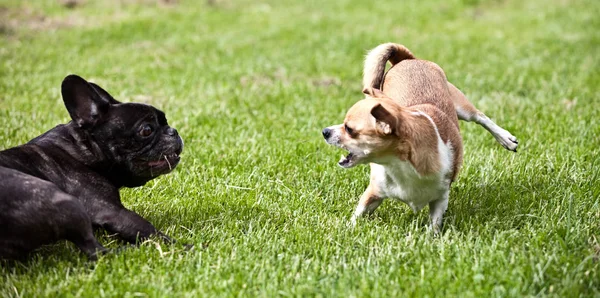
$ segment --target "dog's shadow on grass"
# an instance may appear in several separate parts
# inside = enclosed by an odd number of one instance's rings
[[[497,182],[486,184],[453,187],[451,191],[448,209],[444,216],[444,226],[442,230],[446,231],[450,228],[459,231],[466,231],[477,232],[483,229],[492,229],[500,231],[518,229],[529,223],[534,222],[539,218],[537,208],[542,197],[529,194],[534,191],[520,191],[513,185],[508,182]],[[428,206],[415,214],[406,204],[396,200],[388,199],[366,220],[374,220],[389,224],[405,225],[407,226],[416,224],[425,228],[429,223]],[[543,188],[543,184],[534,180],[528,183],[529,187],[535,190]]]
[[[512,183],[515,181],[507,181],[499,182],[497,181],[489,184],[482,184],[465,187],[457,187],[453,188],[449,205],[446,222],[449,225],[460,231],[485,229],[506,230],[519,229],[528,223],[536,220],[538,212],[537,208],[542,197],[531,195],[532,191],[519,190],[519,187]],[[536,189],[542,189],[544,184],[532,178],[528,183],[529,187]]]

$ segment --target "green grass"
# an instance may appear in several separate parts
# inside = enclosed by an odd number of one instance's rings
[[[63,77],[72,72],[95,81],[122,101],[143,101],[161,108],[185,140],[184,158],[176,171],[136,189],[122,189],[123,203],[180,241],[197,245],[193,251],[152,241],[90,264],[70,242],[41,247],[26,263],[0,267],[0,297],[78,296],[97,297],[293,296],[354,297],[442,296],[600,296],[600,4],[597,0],[415,1],[248,1],[218,0],[214,3],[186,0],[168,6],[151,0],[91,1],[69,10],[55,0],[33,1],[0,0],[0,149],[18,145],[69,119],[58,90]],[[324,143],[319,133],[323,127],[341,122],[346,110],[360,97],[362,62],[365,51],[385,41],[403,43],[419,57],[437,62],[454,84],[463,90],[475,105],[520,139],[519,153],[506,152],[481,126],[461,122],[465,151],[464,167],[453,187],[443,237],[435,238],[427,232],[427,211],[415,214],[401,202],[388,201],[353,230],[345,226],[368,180],[367,167],[344,170],[335,165],[341,152]],[[115,239],[99,232],[100,241],[112,248],[120,245]]]

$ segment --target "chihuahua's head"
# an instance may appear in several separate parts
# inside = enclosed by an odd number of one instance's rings
[[[361,164],[380,161],[389,156],[393,155],[401,138],[400,121],[401,107],[377,89],[372,88],[368,88],[362,91],[367,95],[365,99],[359,101],[351,107],[347,113],[343,124],[336,125],[325,128],[322,132],[323,136],[328,144],[339,147],[348,151],[348,155],[342,158],[338,163],[341,167],[348,168]]]
[[[167,120],[163,112],[149,105],[137,103],[121,103],[116,100],[107,92],[96,84],[91,83],[76,75],[69,75],[63,80],[61,91],[65,105],[77,129],[82,132],[85,139],[80,141],[81,145],[80,150],[92,150],[100,153],[100,160],[95,161],[94,168],[106,175],[117,184],[130,187],[139,186],[160,175],[168,173],[176,167],[180,160],[180,154],[183,148],[183,141],[176,130],[168,125]]]

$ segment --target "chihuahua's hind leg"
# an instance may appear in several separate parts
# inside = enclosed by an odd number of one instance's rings
[[[355,226],[358,218],[364,214],[370,214],[383,202],[383,198],[376,194],[371,184],[365,191],[362,195],[351,219],[351,226]]]
[[[443,197],[435,201],[429,202],[429,211],[431,223],[431,227],[436,235],[440,232],[443,226],[443,216],[446,211],[448,206],[449,190],[444,193]]]
[[[490,132],[501,145],[508,150],[516,151],[518,144],[518,139],[509,132],[496,124],[483,113],[476,108],[468,100],[463,93],[452,84],[448,82],[448,87],[459,119],[465,121],[474,122],[480,125]]]

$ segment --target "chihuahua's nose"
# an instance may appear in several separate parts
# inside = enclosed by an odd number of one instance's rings
[[[327,139],[330,137],[331,133],[331,129],[327,128],[324,128],[322,132],[324,138]]]
[[[165,131],[165,133],[169,135],[170,136],[176,136],[177,134],[177,130],[171,127],[168,127]]]

